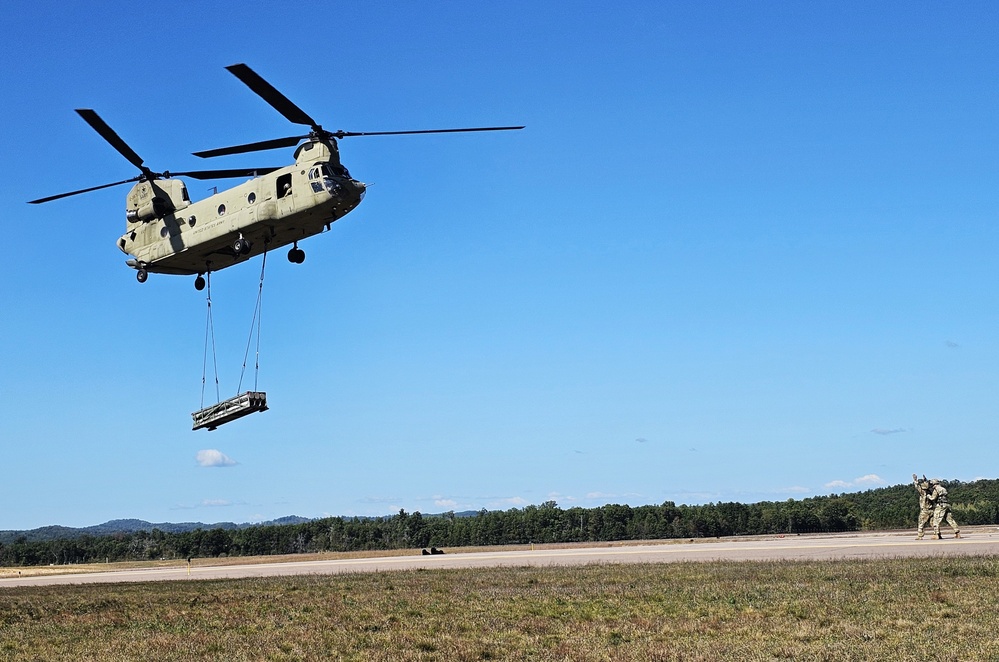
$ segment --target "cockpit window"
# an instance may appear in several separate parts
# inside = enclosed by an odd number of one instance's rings
[[[341,165],[323,164],[324,173],[328,176],[333,176],[346,178],[350,178],[350,174],[345,167]]]

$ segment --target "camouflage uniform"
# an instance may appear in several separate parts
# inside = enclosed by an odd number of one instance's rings
[[[934,507],[929,497],[929,492],[930,484],[924,480],[920,482],[913,473],[913,483],[919,495],[919,501],[920,511],[917,523],[917,540],[924,538],[924,528],[930,522],[934,512]]]
[[[934,534],[937,539],[941,539],[940,530],[940,526],[941,522],[946,522],[953,530],[956,538],[960,538],[960,532],[952,514],[947,495],[947,490],[941,485],[939,480],[934,479],[930,482],[932,487],[929,497],[934,506],[933,523]]]

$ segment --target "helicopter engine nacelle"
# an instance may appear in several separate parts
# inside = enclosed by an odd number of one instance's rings
[[[190,202],[186,187],[182,181],[171,179],[140,182],[133,187],[127,198],[126,219],[130,223],[146,222],[162,218],[172,213],[188,206]]]
[[[171,211],[167,200],[157,197],[137,208],[127,210],[127,221],[132,223],[150,221],[163,217]]]

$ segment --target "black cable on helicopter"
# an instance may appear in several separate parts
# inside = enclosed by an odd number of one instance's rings
[[[216,398],[217,402],[221,400],[219,388],[219,384],[217,362],[217,356],[214,331],[211,296],[211,273],[207,272],[207,316],[206,325],[205,344],[203,364],[202,389],[200,407],[204,410],[204,397],[206,382],[208,349],[210,339],[212,352],[215,382]]]
[[[240,378],[237,390],[237,394],[241,387],[246,368],[247,360],[251,342],[254,334],[253,324],[256,322],[256,344],[254,378],[254,391],[256,391],[259,373],[260,341],[260,334],[262,315],[262,298],[267,252],[265,247],[262,259],[262,264],[258,290],[258,295],[252,319],[250,325],[250,330],[244,356]]]
[[[206,428],[210,431],[225,423],[233,421],[255,412],[267,410],[266,393],[257,390],[260,364],[260,336],[262,317],[262,297],[265,274],[267,251],[264,249],[257,298],[252,317],[236,396],[221,402],[217,363],[217,356],[212,308],[210,272],[207,273],[206,289],[207,313],[201,400],[201,409],[191,414],[194,421],[193,430]],[[204,407],[204,395],[207,378],[207,360],[209,344],[212,350],[217,404]],[[256,346],[253,390],[240,393],[246,370],[249,352],[254,336],[256,331]]]

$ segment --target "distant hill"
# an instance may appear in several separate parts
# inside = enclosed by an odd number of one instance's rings
[[[248,523],[220,522],[214,523],[191,522],[173,523],[152,523],[137,519],[119,519],[92,526],[79,528],[54,525],[28,530],[0,530],[0,544],[10,543],[22,537],[29,542],[59,540],[70,540],[86,535],[98,537],[119,534],[128,534],[141,531],[150,532],[154,529],[167,533],[183,533],[198,530],[207,530],[218,529],[235,530],[258,526],[280,526],[307,523],[315,519],[291,515],[267,521]],[[464,511],[452,514],[456,517],[475,517],[480,511]],[[375,517],[361,517],[362,520],[379,519]],[[425,517],[434,517],[443,515],[424,514]]]
[[[92,536],[106,536],[120,533],[125,534],[141,531],[151,532],[154,528],[167,533],[181,533],[198,530],[224,529],[231,530],[256,526],[301,524],[313,520],[297,516],[287,516],[263,522],[237,524],[232,522],[205,523],[199,522],[167,523],[152,523],[137,519],[124,519],[112,520],[101,524],[80,528],[55,525],[20,531],[14,530],[0,531],[0,543],[10,543],[22,537],[29,542],[72,539],[87,535]]]

